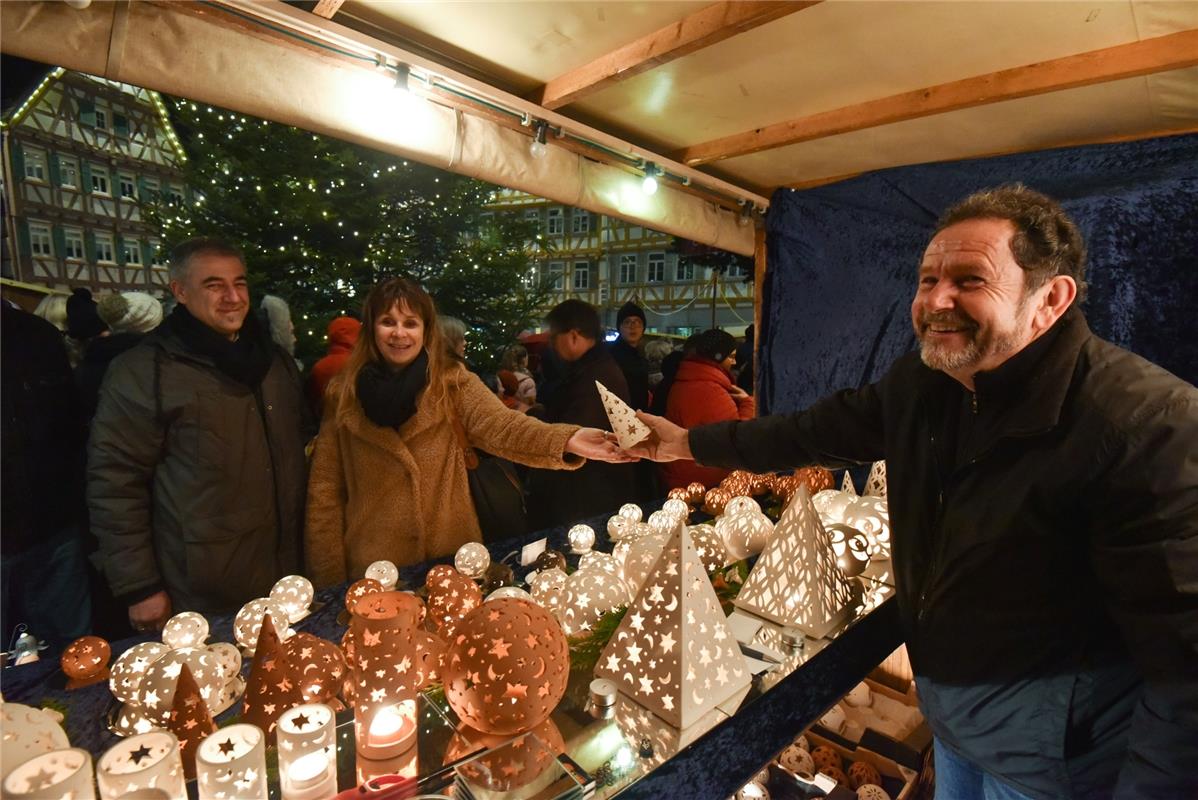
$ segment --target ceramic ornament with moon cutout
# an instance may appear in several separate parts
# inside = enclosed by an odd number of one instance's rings
[[[712,709],[730,699],[750,685],[751,678],[706,571],[684,526],[679,522],[598,661],[595,675],[615,682],[623,692],[677,728],[687,728]]]
[[[850,615],[857,584],[848,580],[837,566],[830,537],[822,524],[805,486],[798,491],[777,525],[775,534],[759,558],[734,602],[737,607],[777,623],[795,626],[814,638],[821,638]]]
[[[648,438],[650,434],[650,429],[636,417],[635,411],[625,402],[596,380],[596,385],[602,400],[612,430],[616,435],[621,449],[627,449],[633,447]]]

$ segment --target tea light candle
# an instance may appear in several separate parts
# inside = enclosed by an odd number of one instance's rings
[[[240,723],[223,728],[209,736],[201,743],[196,755],[197,781],[199,800],[267,800],[267,790],[265,755],[265,737],[261,729],[249,724]]]
[[[286,711],[279,719],[277,730],[280,784],[284,800],[317,800],[335,795],[337,791],[336,750],[334,715],[331,708],[323,704],[304,704]]]
[[[95,796],[92,779],[92,761],[89,753],[79,748],[70,748],[41,754],[19,765],[8,774],[3,783],[3,793],[6,798],[35,798],[60,797],[75,800],[94,800]]]
[[[127,738],[116,744],[101,756],[96,771],[101,800],[115,800],[150,790],[155,789],[171,800],[186,800],[187,795],[178,739],[167,731],[155,730]]]
[[[409,738],[415,734],[415,703],[411,700],[405,700],[396,705],[384,706],[375,710],[367,727],[365,743],[359,743],[359,750],[364,757],[387,759],[405,750]]]

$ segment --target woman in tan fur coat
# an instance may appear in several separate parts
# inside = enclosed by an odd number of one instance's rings
[[[625,460],[607,432],[564,424],[549,425],[511,410],[448,353],[437,326],[434,302],[416,283],[398,277],[374,286],[366,300],[362,332],[343,371],[328,388],[324,419],[316,443],[309,483],[305,544],[307,575],[320,587],[360,578],[369,564],[383,558],[404,565],[454,553],[463,543],[482,540],[468,485],[464,454],[454,431],[453,418],[459,419],[470,445],[507,459],[540,468],[575,469],[587,458],[615,461]]]

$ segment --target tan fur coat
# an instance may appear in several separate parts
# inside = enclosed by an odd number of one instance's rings
[[[326,416],[315,445],[309,483],[305,543],[306,574],[319,587],[360,579],[371,562],[385,558],[401,566],[451,554],[464,543],[482,539],[470,494],[464,458],[447,415],[437,412],[422,397],[415,414],[398,431],[369,422],[358,403],[339,410],[333,396],[328,397]],[[572,469],[584,463],[577,456],[565,456],[564,447],[579,426],[563,424],[549,425],[508,408],[472,374],[462,371],[451,379],[449,394],[472,446],[503,458],[539,468]]]

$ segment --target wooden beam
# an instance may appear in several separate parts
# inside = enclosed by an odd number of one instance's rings
[[[576,101],[613,83],[636,75],[785,16],[818,4],[821,0],[788,0],[784,2],[753,1],[719,2],[703,8],[558,77],[551,80],[531,97],[538,104],[552,110]]]
[[[345,0],[318,0],[312,12],[317,15],[327,19],[331,19],[339,11]]]
[[[811,140],[927,116],[1015,99],[1198,65],[1198,30],[1188,30],[1159,37],[999,71],[933,86],[791,120],[690,146],[673,154],[673,158],[691,166],[749,154]]]

